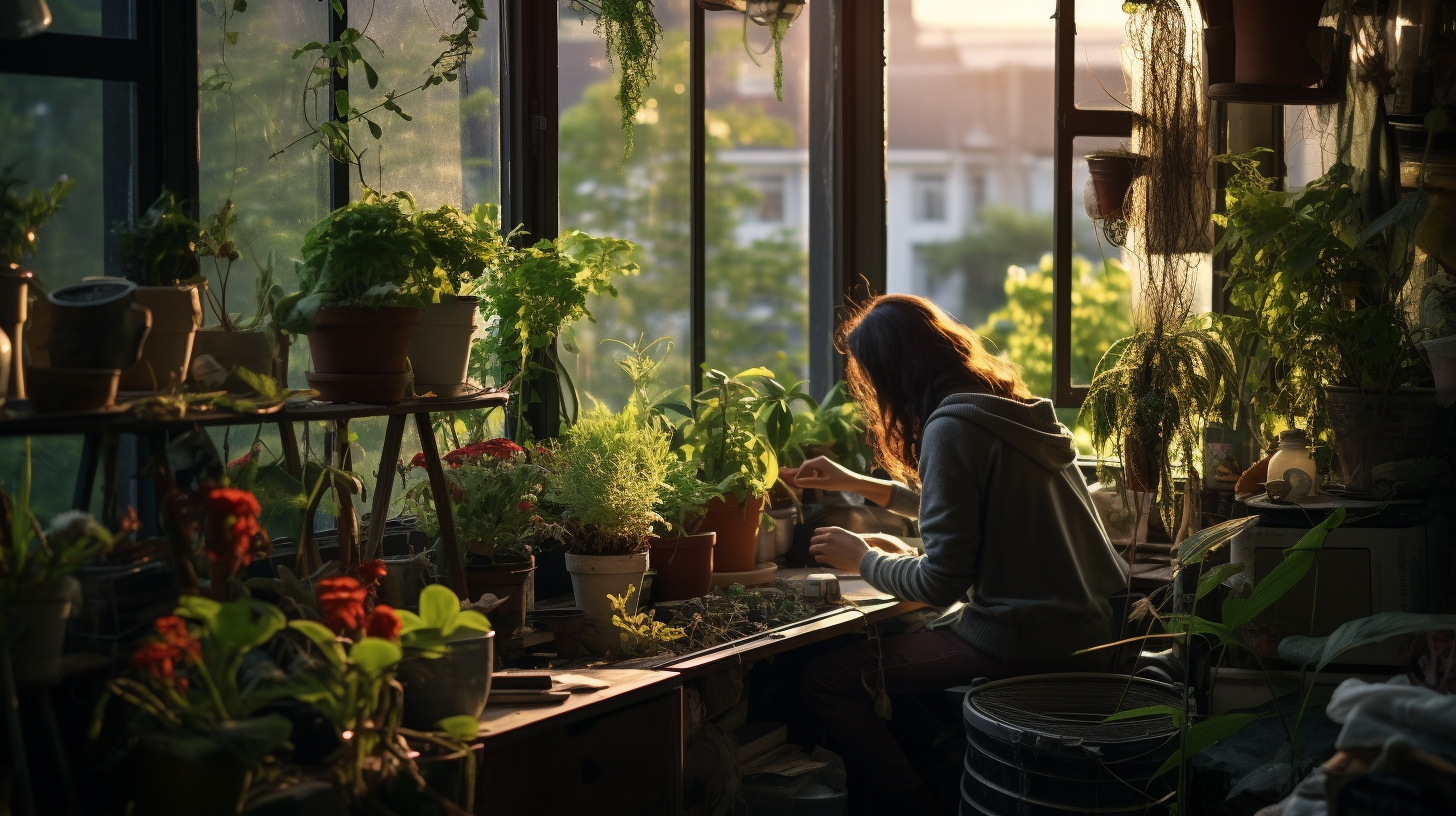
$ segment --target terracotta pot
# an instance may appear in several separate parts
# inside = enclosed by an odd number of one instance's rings
[[[1102,218],[1113,218],[1121,216],[1128,192],[1134,179],[1142,172],[1144,157],[1136,155],[1100,154],[1085,155]]]
[[[432,730],[440,719],[463,714],[478,718],[485,706],[490,689],[494,664],[495,631],[449,641],[449,651],[443,657],[409,659],[400,664],[399,677],[405,686],[403,721],[407,727],[420,730]]]
[[[569,608],[538,609],[527,613],[527,619],[535,630],[553,633],[557,658],[569,660],[577,656],[581,640],[585,627],[585,609]]]
[[[132,764],[130,776],[134,805],[133,816],[192,816],[203,814],[239,814],[251,775],[249,767],[220,745],[213,751],[200,758],[184,758],[169,750],[164,741],[144,735],[129,755]]]
[[[322,398],[327,400],[390,404],[402,401],[409,383],[408,352],[410,339],[422,311],[411,307],[384,307],[373,309],[361,306],[334,306],[318,309],[309,339],[314,369],[308,376],[310,386],[320,391]]]
[[[454,297],[425,309],[410,340],[409,357],[413,372],[416,394],[432,393],[440,397],[454,397],[461,393],[466,379],[472,336],[476,327],[475,317],[479,308],[479,297]]]
[[[724,498],[715,499],[706,506],[704,518],[699,528],[700,533],[716,532],[716,543],[714,549],[714,572],[745,572],[755,569],[760,518],[765,502],[765,497],[756,497],[749,500],[746,505],[731,494]]]
[[[185,381],[195,333],[202,323],[202,311],[200,297],[196,286],[137,286],[136,301],[152,313],[152,327],[143,346],[140,360],[134,365],[124,369],[121,376],[121,389],[131,391],[164,391],[176,388]]]
[[[1435,388],[1403,388],[1395,394],[1364,393],[1352,387],[1326,386],[1327,405],[1343,482],[1348,491],[1371,492],[1377,480],[1375,471],[1382,465],[1429,454],[1436,414]]]
[[[34,274],[24,269],[6,269],[0,266],[0,329],[9,339],[12,351],[11,366],[2,381],[9,399],[23,399],[27,397],[23,361],[24,327],[28,318],[29,284]]]
[[[527,608],[526,597],[526,585],[535,568],[534,557],[524,562],[511,562],[474,565],[466,567],[466,581],[469,600],[478,600],[482,594],[490,593],[507,600],[501,605],[487,614],[492,626],[506,638],[516,637],[515,633],[525,626]]]
[[[59,289],[42,298],[37,298],[32,305],[29,343],[32,365],[87,369],[125,369],[140,361],[144,343],[150,333],[152,317],[149,310],[135,302],[135,284],[125,280],[104,279],[88,281]]]
[[[0,619],[6,631],[18,633],[18,640],[11,645],[11,660],[15,681],[21,685],[49,682],[58,676],[67,620],[71,609],[71,602],[61,591],[36,593],[25,600],[13,603],[0,610]]]
[[[1234,50],[1234,81],[1243,84],[1308,87],[1322,79],[1322,67],[1311,53],[1308,46],[1326,0],[1232,0],[1232,15]]]
[[[31,405],[37,413],[54,413],[99,410],[114,406],[117,393],[120,373],[119,369],[92,369],[33,366],[29,369]]]
[[[271,333],[261,330],[227,331],[217,327],[210,327],[199,330],[194,337],[191,356],[193,360],[204,355],[210,356],[218,365],[229,371],[241,368],[257,374],[273,376],[275,355]],[[228,381],[229,390],[245,390],[245,385],[234,377]],[[189,363],[189,378],[191,374],[191,363]]]
[[[613,611],[607,595],[621,596],[626,594],[630,585],[641,588],[648,557],[646,552],[618,556],[582,555],[568,552],[565,557],[567,570],[571,575],[576,606],[585,611],[585,628],[582,639],[590,652],[600,654],[620,643],[617,629],[612,622]],[[635,613],[640,595],[634,594],[629,605],[628,614]]]
[[[650,567],[657,572],[652,588],[654,602],[684,600],[705,595],[711,590],[711,581],[716,533],[710,533],[664,538],[652,537],[649,541]]]

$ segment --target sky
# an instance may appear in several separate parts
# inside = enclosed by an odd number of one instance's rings
[[[1056,8],[1056,0],[1023,0],[1009,3],[1004,0],[914,0],[914,16],[922,26],[942,28],[969,28],[990,27],[1001,28],[1044,27]],[[1101,28],[1122,29],[1127,21],[1119,0],[1081,0],[1077,13],[1079,28]]]

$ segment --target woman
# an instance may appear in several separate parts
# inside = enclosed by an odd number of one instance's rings
[[[1102,653],[1073,657],[1076,651],[1110,641],[1114,627],[1109,597],[1125,589],[1128,567],[1109,544],[1077,465],[1072,434],[1058,422],[1050,400],[1033,398],[1013,365],[989,355],[976,334],[921,297],[890,295],[878,297],[843,326],[839,345],[848,358],[847,385],[865,410],[878,461],[896,480],[919,483],[919,496],[902,485],[855,475],[819,459],[784,474],[799,486],[852,490],[893,511],[919,518],[925,555],[912,554],[887,537],[865,538],[840,528],[818,528],[809,551],[829,567],[859,573],[872,587],[903,599],[939,606],[965,603],[946,625],[898,637],[870,641],[823,656],[809,665],[802,680],[805,698],[848,763],[851,779],[866,784],[851,801],[879,798],[883,812],[932,812],[938,806],[884,722],[875,715],[875,693],[881,677],[888,695],[933,692],[981,677],[996,679],[1037,673],[1105,669]]]

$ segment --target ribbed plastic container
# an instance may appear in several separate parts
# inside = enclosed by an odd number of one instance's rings
[[[1146,785],[1152,774],[1176,748],[1178,732],[1169,716],[1103,723],[1112,713],[1154,705],[1181,706],[1182,698],[1179,687],[1121,675],[1076,673],[1028,676],[982,684],[968,692],[962,707],[968,742],[961,787],[963,816],[1067,816],[1071,814],[1133,814],[1165,812],[1155,803],[1171,790],[1165,780]]]

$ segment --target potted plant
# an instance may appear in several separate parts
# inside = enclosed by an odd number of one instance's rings
[[[115,678],[108,685],[109,694],[134,706],[142,716],[135,725],[134,745],[129,752],[132,801],[137,816],[181,816],[198,813],[239,813],[255,769],[263,759],[286,745],[293,728],[289,720],[278,714],[257,713],[281,694],[280,683],[250,682],[244,675],[244,659],[286,627],[285,615],[276,607],[247,597],[224,604],[201,596],[184,596],[173,614],[156,619],[153,634],[133,653],[131,664],[136,676]]]
[[[444,285],[439,301],[426,307],[410,341],[409,356],[414,373],[416,393],[447,397],[458,396],[465,384],[480,298],[471,292],[479,280],[494,263],[503,246],[494,205],[477,205],[467,214],[447,204],[435,210],[420,211],[413,216]]]
[[[28,318],[29,284],[34,275],[23,264],[36,252],[36,233],[59,209],[62,201],[73,187],[74,181],[62,176],[48,191],[33,189],[23,197],[18,190],[26,182],[9,175],[8,171],[0,179],[0,329],[7,335],[12,349],[9,373],[4,383],[5,393],[12,399],[27,399],[23,360],[24,327]]]
[[[1102,219],[1114,219],[1122,217],[1127,196],[1135,178],[1143,173],[1145,157],[1125,149],[1109,149],[1096,151],[1085,156],[1091,181],[1094,189],[1098,211],[1096,217]]]
[[[687,456],[676,456],[667,469],[657,510],[660,520],[654,523],[654,533],[649,540],[650,565],[657,573],[652,586],[653,602],[683,600],[704,595],[711,591],[716,532],[698,532],[708,502],[721,497],[717,489],[699,478],[700,463]]]
[[[460,715],[478,718],[486,704],[490,689],[494,660],[494,632],[488,619],[478,611],[461,609],[460,599],[444,585],[432,584],[421,591],[418,615],[401,609],[395,612],[401,621],[400,638],[405,660],[400,664],[399,677],[405,686],[403,721],[407,727],[419,730],[433,729],[439,721]]]
[[[559,435],[563,407],[568,421],[574,419],[579,401],[557,355],[556,342],[563,327],[582,319],[595,320],[587,306],[589,296],[617,295],[613,280],[616,275],[635,275],[640,267],[629,260],[638,247],[626,240],[592,237],[579,231],[567,231],[554,240],[543,240],[524,248],[502,247],[494,270],[477,289],[484,314],[491,315],[484,335],[472,350],[473,372],[483,383],[488,377],[498,384],[511,384],[507,434],[520,444],[531,438],[550,438]]]
[[[527,610],[526,585],[535,569],[534,550],[540,541],[552,534],[552,525],[542,516],[539,505],[550,474],[537,458],[509,440],[499,438],[467,445],[443,455],[456,535],[470,556],[465,570],[469,597],[475,599],[488,592],[505,601],[489,613],[494,625],[511,637],[524,625]],[[439,535],[438,520],[428,479],[412,484],[405,492],[406,505],[420,529],[433,538]],[[421,452],[411,464],[418,469],[426,466]]]
[[[423,307],[435,301],[442,287],[425,242],[423,232],[412,216],[413,199],[403,192],[385,195],[367,189],[361,197],[328,215],[305,235],[299,271],[299,290],[283,298],[274,310],[276,324],[288,332],[309,335],[314,370],[307,375],[309,384],[327,400],[389,405],[403,400],[410,381],[408,357],[409,342]]]
[[[198,248],[198,256],[211,259],[213,278],[211,284],[203,289],[207,305],[216,321],[216,326],[203,326],[194,337],[192,358],[208,355],[225,370],[230,372],[239,368],[258,374],[272,376],[276,374],[276,349],[269,323],[272,309],[282,290],[273,283],[271,264],[255,264],[257,271],[255,290],[257,302],[253,313],[245,316],[228,310],[228,296],[234,264],[241,259],[242,253],[234,236],[237,217],[233,203],[229,200],[204,223]],[[237,381],[237,389],[245,389],[247,384]]]
[[[1421,454],[1428,442],[1435,409],[1428,371],[1416,345],[1418,331],[1402,296],[1412,271],[1412,235],[1423,192],[1419,190],[1377,218],[1355,186],[1353,167],[1339,162],[1297,194],[1280,191],[1259,171],[1259,151],[1220,158],[1235,169],[1228,185],[1226,215],[1220,216],[1229,255],[1228,301],[1250,316],[1226,318],[1225,325],[1253,354],[1251,406],[1256,415],[1302,426],[1314,440],[1331,430],[1346,489],[1368,491],[1374,467]]]
[[[1322,60],[1317,53],[1316,33],[1325,0],[1286,0],[1282,2],[1265,2],[1261,0],[1200,0],[1207,27],[1205,38],[1209,54],[1209,81],[1211,85],[1233,84],[1262,86],[1263,96],[1244,101],[1277,102],[1281,91],[1291,103],[1312,101],[1297,92],[1321,81],[1323,74]]]
[[[707,387],[695,397],[697,412],[685,431],[685,449],[700,465],[700,478],[722,494],[709,502],[699,531],[716,533],[714,568],[716,572],[745,572],[756,568],[757,534],[769,491],[778,479],[778,464],[772,443],[760,427],[759,416],[769,400],[750,382],[750,378],[772,379],[772,371],[755,367],[732,377],[716,369],[706,371]]]
[[[641,423],[625,412],[613,413],[598,407],[568,429],[554,450],[546,501],[552,506],[563,529],[562,538],[567,547],[566,568],[571,575],[576,605],[586,611],[585,645],[598,654],[615,640],[607,594],[624,595],[628,585],[640,585],[647,566],[647,541],[659,516],[656,511],[673,457],[669,435]]]
[[[72,573],[87,562],[106,553],[113,545],[114,537],[87,513],[79,511],[59,514],[44,533],[39,533],[29,509],[28,459],[29,453],[27,443],[27,479],[16,498],[0,492],[0,594],[0,618],[4,623],[3,646],[9,650],[16,681],[22,684],[41,683],[54,679],[59,671],[66,621],[71,614],[72,600],[80,594]]]
[[[116,224],[115,229],[118,264],[123,275],[137,285],[135,300],[151,312],[151,329],[143,346],[141,360],[121,373],[120,386],[121,390],[160,391],[176,388],[185,380],[195,334],[202,324],[202,311],[199,285],[205,285],[206,279],[201,275],[198,248],[202,241],[202,226],[186,213],[184,203],[165,190],[140,218],[130,224]]]

